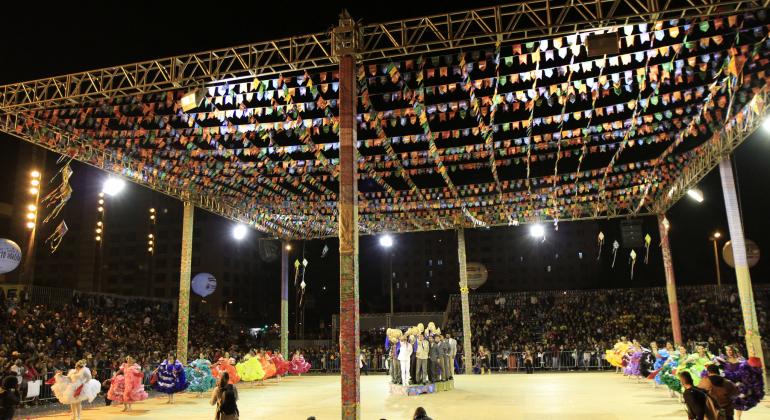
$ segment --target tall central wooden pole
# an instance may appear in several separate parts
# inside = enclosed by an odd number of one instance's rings
[[[290,357],[288,350],[289,322],[288,309],[289,311],[288,293],[289,263],[288,264],[289,243],[286,241],[281,241],[281,300],[280,333],[280,349],[284,358],[289,359]]]
[[[466,252],[464,232],[463,228],[457,229],[458,245],[459,286],[460,290],[462,318],[463,340],[463,348],[464,374],[471,374],[473,366],[473,356],[471,342],[470,312],[469,307],[469,290],[467,282],[467,275]]]
[[[661,247],[664,265],[667,295],[668,299],[673,338],[675,345],[683,345],[677,298],[676,285],[673,267],[672,255],[671,254],[668,233],[669,227],[669,223],[664,214],[658,214],[658,223],[661,243]]]
[[[358,223],[357,200],[356,159],[356,109],[357,101],[356,78],[356,60],[354,55],[357,47],[356,26],[352,18],[345,12],[340,17],[340,25],[334,30],[336,55],[339,59],[339,175],[338,214],[340,261],[340,351],[341,373],[341,419],[361,419],[360,396],[359,343],[359,294],[358,271]]]
[[[180,284],[178,304],[178,321],[177,358],[182,364],[187,364],[188,336],[189,312],[190,302],[191,261],[192,257],[193,235],[193,227],[194,205],[189,202],[184,202],[182,229],[181,258],[180,273]]]

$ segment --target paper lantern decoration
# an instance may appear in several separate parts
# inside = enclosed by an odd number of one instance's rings
[[[488,272],[485,266],[480,263],[476,263],[472,262],[467,264],[466,268],[467,278],[467,284],[470,289],[475,290],[483,285],[487,280],[488,276]]]
[[[212,294],[216,289],[217,283],[216,279],[212,274],[208,273],[199,273],[193,277],[191,284],[193,292],[198,295],[204,298]]]
[[[11,272],[17,268],[21,261],[21,249],[16,243],[8,239],[0,239],[0,274],[3,274]]]
[[[758,262],[760,258],[760,248],[756,243],[749,239],[745,239],[745,244],[748,267],[750,268],[755,266]],[[722,253],[724,261],[731,267],[735,268],[734,256],[731,241],[727,241],[723,246]]]

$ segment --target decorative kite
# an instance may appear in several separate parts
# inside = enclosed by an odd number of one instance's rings
[[[70,166],[71,159],[64,164],[64,165],[59,171],[51,180],[52,183],[57,178],[60,173],[61,177],[61,184],[47,195],[42,201],[48,207],[55,206],[49,214],[44,220],[44,223],[48,223],[51,220],[57,217],[68,201],[71,197],[72,189],[69,184],[69,180],[73,172]]]
[[[630,253],[631,267],[631,280],[633,280],[634,272],[635,260],[636,262],[637,255],[636,251],[632,249]]]
[[[64,237],[64,235],[68,232],[68,228],[65,221],[61,221],[57,227],[54,231],[45,241],[45,243],[50,243],[51,253],[55,253]]]
[[[644,239],[645,241],[646,254],[645,256],[644,263],[647,264],[648,262],[649,252],[651,241],[651,236],[648,234],[646,234]]]
[[[615,240],[612,245],[613,249],[613,254],[612,267],[613,269],[615,264],[618,248],[619,250],[619,242],[616,240]]]
[[[602,248],[603,246],[605,236],[603,232],[601,230],[598,235],[598,252],[597,261],[600,260]]]

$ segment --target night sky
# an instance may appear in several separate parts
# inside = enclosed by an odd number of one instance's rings
[[[179,54],[224,47],[325,30],[336,24],[338,12],[345,6],[353,17],[369,23],[432,14],[462,8],[461,4],[446,2],[410,2],[407,7],[391,2],[325,2],[322,7],[311,7],[302,2],[265,2],[229,3],[222,9],[215,8],[214,4],[181,2],[172,5],[156,1],[127,3],[111,2],[83,2],[76,8],[58,8],[29,2],[25,9],[12,10],[5,6],[3,23],[0,27],[1,84]],[[670,212],[668,217],[672,224],[671,237],[678,282],[682,284],[714,282],[712,245],[707,238],[717,229],[727,236],[727,226],[718,171],[714,170],[699,185],[704,192],[706,202],[698,204],[684,197]],[[770,177],[770,133],[759,131],[737,150],[735,157],[746,236],[758,243],[763,252],[768,252],[770,225],[767,220],[770,210],[767,182]],[[381,276],[380,253],[373,238],[361,238],[361,276]],[[324,281],[335,281],[337,274],[336,241],[329,241],[330,252],[321,269]],[[770,281],[770,265],[764,256],[752,271],[754,282]],[[0,165],[5,164],[9,153],[16,149],[15,141],[0,133]],[[309,252],[319,253],[325,242],[313,241],[307,244]],[[728,283],[736,281],[733,274],[723,266],[723,282]],[[332,310],[336,297],[336,286],[333,297],[322,304]],[[497,2],[475,1],[473,7],[486,6]],[[664,279],[660,277],[650,281],[662,286]],[[612,281],[608,279],[606,285],[612,287]],[[651,219],[647,224],[655,226]]]

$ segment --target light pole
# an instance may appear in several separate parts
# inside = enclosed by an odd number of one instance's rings
[[[41,172],[37,170],[32,170],[29,175],[30,181],[30,186],[29,193],[32,199],[32,203],[27,205],[26,222],[25,226],[30,232],[27,244],[26,257],[22,271],[23,283],[28,286],[32,286],[34,279],[35,249],[35,245],[37,229],[37,218],[40,194],[42,187],[41,182],[42,176]]]
[[[721,238],[721,234],[718,230],[711,236],[710,240],[712,241],[713,245],[715,263],[715,267],[717,280],[717,284],[718,288],[721,288],[721,277],[719,260],[718,253],[717,241]]]
[[[394,312],[393,282],[392,257],[392,251],[389,251],[393,244],[393,238],[387,234],[380,237],[379,244],[388,251],[389,255],[389,278],[390,300],[390,316],[388,324],[390,324],[390,319],[392,319]]]

